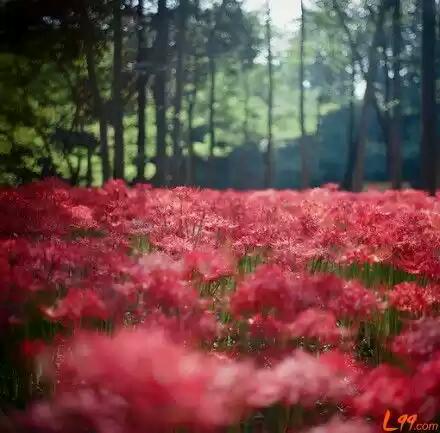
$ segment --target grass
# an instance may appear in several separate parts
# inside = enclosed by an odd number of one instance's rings
[[[331,273],[348,280],[357,279],[361,281],[366,287],[377,287],[383,285],[391,287],[402,282],[416,282],[421,285],[426,285],[428,281],[427,277],[412,274],[386,263],[363,263],[339,264],[318,258],[313,260],[309,266],[310,273]]]

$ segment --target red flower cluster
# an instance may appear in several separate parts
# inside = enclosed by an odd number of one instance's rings
[[[239,362],[190,351],[172,342],[159,330],[151,328],[119,331],[113,338],[95,334],[79,334],[62,352],[58,373],[59,381],[53,400],[35,405],[26,420],[26,428],[38,431],[70,432],[77,431],[78,426],[71,420],[82,420],[84,426],[100,433],[109,432],[143,432],[147,426],[157,432],[178,426],[205,428],[229,425],[254,408],[268,407],[278,402],[291,405],[299,403],[307,407],[313,407],[317,400],[336,401],[349,397],[353,390],[351,380],[353,376],[348,365],[333,358],[342,356],[337,353],[321,360],[301,351],[296,352],[270,369],[260,369],[247,362]]]
[[[417,316],[431,313],[433,309],[440,307],[440,291],[438,287],[434,286],[422,287],[413,282],[405,282],[395,286],[393,290],[389,292],[388,297],[390,304],[400,311],[410,313]]]
[[[249,277],[244,280],[237,288],[231,300],[231,311],[238,315],[245,315],[251,313],[261,313],[269,315],[273,315],[283,321],[292,321],[299,312],[311,308],[329,310],[339,317],[364,318],[379,309],[380,305],[375,295],[356,282],[345,282],[334,276],[310,276],[303,273],[299,274],[284,270],[275,265],[265,265],[260,267]]]
[[[331,187],[302,192],[279,191],[247,192],[199,190],[187,188],[155,189],[145,185],[129,189],[121,181],[113,181],[98,189],[71,188],[53,179],[21,187],[0,189],[0,352],[3,356],[0,377],[0,404],[5,400],[28,406],[14,421],[17,430],[62,433],[211,432],[231,428],[253,431],[368,432],[375,431],[387,409],[402,413],[416,413],[427,422],[440,414],[440,253],[438,200],[416,191],[350,194]]]

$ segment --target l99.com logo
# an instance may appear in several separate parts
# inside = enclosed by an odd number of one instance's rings
[[[391,410],[386,410],[384,417],[383,423],[382,427],[385,432],[392,432],[398,430],[402,432],[406,426],[405,431],[436,431],[440,428],[438,423],[431,423],[421,422],[417,423],[418,418],[418,414],[403,414],[397,417],[397,419],[392,420]]]

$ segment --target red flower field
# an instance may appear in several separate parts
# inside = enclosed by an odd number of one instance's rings
[[[287,191],[239,192],[178,188],[170,190],[139,186],[131,189],[114,180],[100,189],[73,188],[52,179],[19,187],[0,189],[0,399],[4,415],[0,427],[13,432],[65,433],[274,432],[352,433],[382,431],[387,410],[391,415],[387,427],[418,427],[397,420],[401,414],[417,415],[417,420],[435,428],[440,412],[440,201],[417,191],[346,193],[331,187],[300,192]]]

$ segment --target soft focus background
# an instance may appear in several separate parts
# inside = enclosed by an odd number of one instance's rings
[[[437,159],[436,90],[440,45],[436,43],[439,37],[438,6],[434,0],[376,0],[358,1],[332,0],[201,0],[5,0],[0,3],[0,123],[1,183],[16,184],[56,174],[75,185],[99,185],[111,177],[133,182],[148,182],[158,186],[193,185],[224,189],[295,188],[339,182],[345,189],[359,191],[368,183],[386,187],[414,186],[434,191],[436,184]]]

